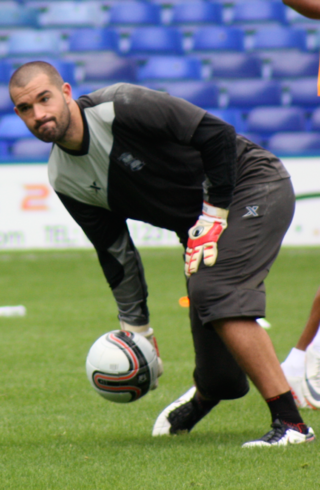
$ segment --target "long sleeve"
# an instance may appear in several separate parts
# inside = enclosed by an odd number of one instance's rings
[[[145,280],[143,266],[138,252],[133,243],[129,234],[125,220],[120,216],[100,207],[83,203],[57,192],[60,199],[70,214],[82,229],[95,248],[105,277],[110,286],[118,307],[119,319],[131,325],[136,326],[144,325],[149,323],[149,314],[147,306],[147,285]]]
[[[203,184],[204,192],[204,200],[215,206],[227,209],[231,203],[236,180],[236,165],[237,161],[236,142],[236,134],[233,127],[220,119],[216,117],[206,114],[201,121],[198,126],[190,143],[201,153],[206,178]]]

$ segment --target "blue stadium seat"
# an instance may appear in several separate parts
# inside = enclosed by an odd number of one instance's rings
[[[268,149],[272,152],[278,155],[293,155],[302,154],[315,153],[319,154],[320,148],[320,132],[280,132],[270,137],[268,144]]]
[[[270,55],[269,60],[271,68],[271,74],[272,78],[309,77],[308,76],[316,77],[318,72],[319,62],[319,57],[318,53],[305,53],[293,51],[283,53],[279,52]]]
[[[295,29],[288,27],[275,26],[277,27],[261,27],[261,29],[257,29],[253,36],[253,42],[252,47],[257,50],[280,49],[290,49],[307,50],[307,35],[305,31],[301,29]]]
[[[4,60],[0,60],[0,83],[8,83],[12,74],[14,70],[14,68],[11,62],[7,59],[2,59]]]
[[[274,105],[272,106],[280,105],[282,100],[282,90],[280,82],[271,80],[253,79],[245,79],[229,82],[223,82],[223,89],[226,90],[227,107],[251,108],[255,106],[259,106]]]
[[[104,12],[100,3],[96,2],[82,1],[84,2],[72,1],[58,1],[49,3],[44,12],[38,16],[39,23],[41,27],[53,27],[70,26],[74,27],[77,26],[81,27],[88,26],[101,26],[104,21]]]
[[[254,133],[250,133],[242,132],[241,135],[247,138],[247,139],[260,146],[264,146],[264,142],[263,139],[260,134]]]
[[[209,113],[223,120],[232,125],[235,129],[237,133],[241,133],[241,132],[245,131],[245,126],[243,117],[243,113],[240,110],[236,109],[227,109],[209,108],[207,107],[206,109],[208,113]]]
[[[202,77],[202,68],[201,61],[196,58],[192,58],[169,56],[156,56],[152,57],[149,57],[142,66],[138,67],[137,74],[137,80],[141,81],[144,80],[161,79],[174,80],[189,79],[200,80]]]
[[[92,51],[109,50],[118,51],[119,45],[119,33],[115,30],[104,28],[80,28],[73,31],[70,35],[68,39],[69,45],[68,50],[73,52],[86,51]]]
[[[317,93],[317,85],[316,80],[313,76],[312,78],[303,78],[295,80],[287,81],[286,86],[289,90],[290,97],[290,101],[291,105],[301,106],[307,108],[314,108],[314,109],[320,105],[320,99]]]
[[[310,123],[310,127],[311,131],[320,131],[320,107],[316,109],[315,109],[312,114]]]
[[[136,65],[133,59],[123,57],[113,56],[106,62],[99,62],[99,56],[94,57],[92,55],[83,61],[84,76],[82,82],[89,83],[101,81],[102,82],[120,82],[118,81],[127,82],[136,82]]]
[[[0,161],[1,161],[5,160],[6,162],[9,158],[10,160],[9,151],[9,146],[8,142],[0,140]]]
[[[217,107],[219,103],[219,86],[212,82],[202,81],[179,81],[181,82],[175,82],[155,83],[147,85],[152,89],[161,90],[167,92],[173,96],[182,98],[200,107]]]
[[[59,72],[64,80],[65,81],[71,84],[76,84],[76,63],[70,60],[65,60],[61,58],[54,58],[46,56],[37,55],[37,61],[43,61],[49,63],[55,67]],[[24,64],[28,62],[34,61],[34,57],[25,56],[21,57],[14,58],[8,58],[8,62],[10,62],[12,68],[12,72],[19,67]]]
[[[10,2],[0,2],[0,27],[6,27],[4,28],[13,27],[38,27],[38,13],[36,9],[30,8],[24,5],[8,1]]]
[[[161,8],[157,5],[141,1],[132,1],[130,2],[126,1],[122,2],[112,4],[110,11],[109,22],[112,25],[127,25],[148,24],[159,25],[161,22]]]
[[[129,53],[134,54],[142,53],[155,54],[157,53],[162,54],[183,54],[183,38],[181,32],[175,28],[165,27],[142,27],[140,28],[136,28],[132,33],[130,41]]]
[[[34,137],[20,139],[14,142],[11,148],[11,154],[14,158],[25,159],[46,160],[49,156],[51,149],[52,145],[39,140]]]
[[[24,137],[30,137],[30,133],[23,121],[15,114],[5,115],[0,119],[0,140],[13,140]]]
[[[45,54],[58,55],[62,48],[60,32],[38,30],[18,30],[11,33],[8,40],[8,55],[36,55],[47,53]]]
[[[248,23],[252,22],[256,23],[261,22],[275,22],[286,23],[286,14],[285,7],[281,2],[277,1],[255,0],[249,1],[243,1],[236,3],[233,9],[232,22],[235,23]]]
[[[244,32],[240,28],[220,26],[203,26],[194,32],[193,41],[193,51],[212,51],[217,50],[244,51]]]
[[[0,85],[0,112],[3,113],[9,112],[13,112],[13,107],[14,107],[9,95],[8,86],[6,85]]]
[[[171,22],[175,24],[185,24],[208,23],[212,23],[221,24],[223,20],[222,15],[222,5],[217,3],[212,3],[202,0],[192,2],[184,2],[176,4],[173,8],[172,17]]]
[[[212,55],[210,58],[212,69],[212,76],[219,78],[248,78],[261,77],[262,73],[262,60],[257,56],[245,53],[225,53],[217,55]]]
[[[298,107],[256,107],[249,112],[246,122],[247,132],[253,132],[271,136],[272,134],[277,132],[298,131],[304,131],[306,127],[306,123],[304,111]]]

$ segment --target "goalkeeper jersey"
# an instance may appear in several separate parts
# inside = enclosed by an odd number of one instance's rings
[[[219,119],[207,114],[204,110],[178,98],[172,97],[167,94],[128,84],[120,83],[81,97],[77,101],[83,118],[84,134],[81,151],[71,151],[54,144],[49,159],[48,170],[50,183],[71,215],[82,228],[96,249],[103,271],[117,301],[120,318],[132,325],[144,325],[148,319],[148,311],[146,305],[147,289],[139,256],[130,237],[125,220],[130,218],[175,231],[185,244],[188,230],[193,225],[201,212],[203,197],[215,206],[226,207],[230,204],[235,186],[245,186],[287,178],[288,174],[279,160],[270,153],[242,137],[236,135],[233,127]]]

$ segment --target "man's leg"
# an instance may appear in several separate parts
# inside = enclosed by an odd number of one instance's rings
[[[213,323],[214,327],[240,366],[247,374],[265,399],[271,398],[285,392],[289,391],[289,386],[281,368],[272,343],[270,338],[264,329],[256,322],[250,319],[230,319]]]

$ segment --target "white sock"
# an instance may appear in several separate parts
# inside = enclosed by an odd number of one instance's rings
[[[304,376],[305,358],[305,351],[300,350],[295,348],[292,348],[289,354],[285,360],[281,365],[282,368],[286,376]]]
[[[317,333],[313,341],[312,345],[314,349],[318,352],[320,352],[320,328],[319,328]]]

